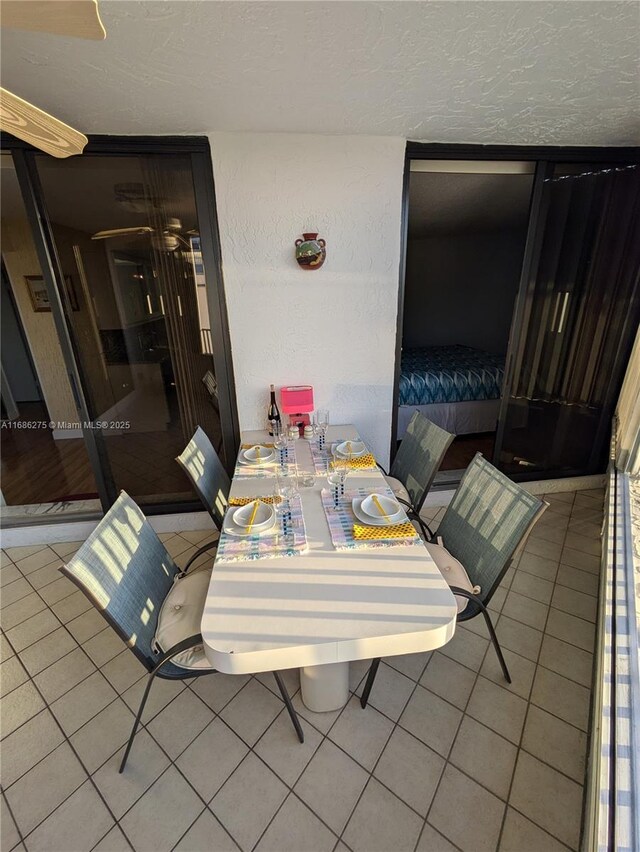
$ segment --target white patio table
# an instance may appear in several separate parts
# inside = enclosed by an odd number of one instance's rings
[[[314,487],[300,489],[309,550],[301,555],[226,563],[215,561],[202,621],[202,632],[207,659],[219,672],[239,674],[300,668],[302,699],[308,708],[317,712],[339,709],[348,701],[349,661],[428,651],[445,645],[454,635],[457,608],[452,593],[423,545],[382,547],[335,551],[319,492],[328,485],[325,477],[316,476]],[[274,478],[233,478],[231,497],[273,495]],[[379,471],[354,471],[349,475],[348,485],[373,489],[384,487],[384,479]],[[314,471],[309,443],[302,439],[296,441],[296,455],[300,469]],[[332,426],[326,439],[359,439],[354,426]],[[267,442],[266,431],[243,432],[243,443]]]

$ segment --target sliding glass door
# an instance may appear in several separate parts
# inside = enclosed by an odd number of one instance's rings
[[[62,378],[47,396],[47,438],[56,454],[76,446],[77,469],[54,489],[39,488],[40,497],[73,501],[95,497],[93,512],[108,508],[123,488],[149,513],[198,506],[188,482],[175,460],[199,425],[207,433],[223,461],[236,455],[237,427],[224,297],[222,293],[211,169],[206,141],[175,143],[91,143],[84,156],[62,160],[17,147],[12,153],[16,166],[16,194],[25,201],[24,227],[33,241],[33,254],[43,269],[37,294],[49,312],[48,331]],[[47,377],[53,365],[36,335],[32,352],[36,374]],[[19,292],[26,298],[28,283],[19,282]],[[9,269],[9,241],[2,246]],[[3,422],[5,417],[5,383],[3,378]],[[3,475],[7,466],[3,449]]]
[[[635,164],[539,164],[521,288],[515,315],[496,448],[496,462],[506,473],[532,478],[601,472],[604,468],[613,411],[640,316],[640,167]]]
[[[216,447],[222,451],[222,434],[216,384],[206,286],[190,159],[186,156],[81,157],[65,162],[38,154],[37,168],[65,287],[65,306],[80,367],[91,420],[104,450],[103,461],[116,490],[124,489],[142,504],[176,503],[191,497],[190,487],[175,460],[199,424],[207,433]]]

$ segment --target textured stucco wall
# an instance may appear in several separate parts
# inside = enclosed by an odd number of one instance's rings
[[[241,429],[259,428],[265,421],[269,384],[283,385],[309,383],[314,386],[316,406],[330,408],[332,422],[354,422],[383,463],[388,457],[391,424],[400,242],[401,199],[405,141],[399,138],[269,134],[216,133],[210,134],[222,247],[223,268]],[[294,240],[305,231],[317,231],[327,242],[327,258],[322,269],[310,272],[299,269],[294,258]]]

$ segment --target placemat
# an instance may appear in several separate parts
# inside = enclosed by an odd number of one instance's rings
[[[367,547],[385,547],[403,545],[411,546],[420,544],[422,540],[410,523],[399,524],[392,527],[369,527],[362,524],[354,517],[351,504],[354,497],[364,497],[371,493],[371,489],[360,488],[345,491],[344,497],[340,498],[339,505],[335,507],[332,489],[322,489],[322,502],[329,527],[332,541],[336,550],[342,550]],[[386,488],[376,489],[376,493],[383,493],[387,496],[393,497],[392,489]]]
[[[333,471],[333,456],[330,449],[343,441],[339,439],[327,444],[321,451],[315,442],[310,444],[314,468],[316,475],[322,475],[326,474],[328,465]],[[348,463],[348,467],[353,470],[371,470],[377,468],[376,460],[372,453],[368,452],[362,456],[352,459]]]
[[[297,471],[295,446],[291,446],[281,450],[276,450],[276,459],[271,463],[258,467],[239,463],[239,454],[234,471],[234,477],[251,478],[259,478],[272,477],[279,470],[285,471],[291,475],[295,475]],[[249,449],[256,444],[242,444],[240,450]],[[272,444],[265,443],[260,446],[272,447]]]
[[[255,496],[251,497],[233,497],[229,498],[228,505],[230,506],[237,507],[245,505],[252,502],[257,499],[259,499],[263,502],[269,504],[281,502],[282,498],[274,495],[268,496],[262,495],[258,497]]]
[[[275,528],[272,532],[242,537],[231,535],[224,531],[224,522],[217,549],[216,562],[231,562],[283,557],[299,554],[308,549],[301,500],[298,495],[289,501],[289,511],[282,516],[278,516]],[[268,498],[264,498],[267,503]]]

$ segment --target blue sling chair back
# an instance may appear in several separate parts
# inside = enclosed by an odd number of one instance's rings
[[[511,480],[477,453],[465,472],[437,530],[438,539],[442,539],[443,546],[462,564],[473,587],[479,591],[473,592],[451,585],[451,590],[456,596],[468,600],[465,608],[457,614],[457,622],[464,622],[482,613],[506,681],[512,681],[487,608],[495,591],[535,523],[547,507],[546,503]],[[361,699],[361,706],[365,708],[380,662],[378,658],[372,662]]]
[[[179,579],[190,580],[203,569],[197,569],[187,576],[188,569],[193,557],[183,571],[179,569],[138,506],[124,491],[72,559],[60,570],[80,588],[147,670],[149,676],[120,767],[120,773],[124,770],[149,693],[156,677],[167,679],[187,679],[216,673],[205,660],[202,636],[198,629],[178,639],[173,646],[163,651],[158,646],[156,635],[163,604]],[[273,672],[274,676],[299,738],[303,743],[303,733],[280,674]],[[208,584],[206,576],[199,584],[201,598],[187,602],[194,608],[198,626],[203,611]],[[186,651],[200,660],[200,668],[187,668],[175,662],[183,659]]]

